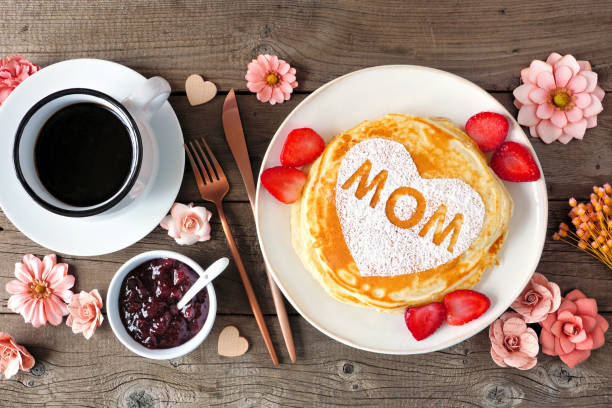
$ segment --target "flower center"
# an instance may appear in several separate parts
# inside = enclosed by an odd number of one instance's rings
[[[519,337],[514,335],[509,335],[504,338],[504,345],[507,350],[511,352],[520,350],[519,340]]]
[[[571,94],[566,88],[558,88],[551,92],[551,101],[553,105],[557,108],[561,110],[570,110],[573,106],[573,102]]]
[[[29,284],[30,291],[31,289],[31,294],[36,298],[46,298],[51,292],[47,285],[47,282],[43,280],[35,279]]]
[[[578,329],[575,324],[569,323],[565,323],[563,326],[563,333],[569,336],[575,336],[577,333],[578,335]]]
[[[523,298],[522,303],[526,305],[533,305],[537,303],[541,298],[541,295],[536,292],[532,290],[530,290],[525,294]]]
[[[279,81],[279,79],[277,75],[273,73],[271,73],[267,75],[266,80],[267,84],[272,86],[277,84]]]

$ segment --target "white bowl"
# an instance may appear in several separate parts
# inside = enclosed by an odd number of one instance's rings
[[[120,317],[118,304],[121,285],[126,275],[140,265],[148,261],[159,258],[171,258],[184,263],[190,267],[199,275],[204,275],[204,269],[197,263],[184,255],[171,251],[156,250],[143,253],[132,258],[123,264],[115,274],[108,288],[106,300],[106,307],[108,320],[115,335],[123,345],[131,351],[139,355],[150,359],[161,360],[177,358],[189,353],[198,347],[208,336],[214,323],[217,311],[217,301],[212,282],[206,286],[209,300],[209,310],[205,323],[199,332],[192,338],[180,346],[164,349],[149,349],[139,343],[131,337],[124,326]]]

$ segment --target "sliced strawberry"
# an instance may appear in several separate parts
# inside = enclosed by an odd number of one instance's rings
[[[297,169],[288,167],[276,166],[278,167],[268,168],[262,172],[260,178],[262,184],[275,198],[284,203],[290,204],[294,202],[299,198],[307,177],[305,173]]]
[[[505,139],[507,135],[509,125],[507,120],[503,115],[492,112],[481,112],[469,118],[465,125],[466,133],[476,142],[480,149],[484,152],[494,151]]]
[[[515,142],[504,142],[493,155],[491,159],[490,166],[501,179],[512,182],[524,182],[535,181],[540,178],[540,171],[536,163],[528,149],[524,146]]]
[[[419,307],[407,308],[405,314],[405,321],[409,330],[417,341],[419,341],[426,338],[436,331],[444,321],[446,314],[445,306],[439,302],[434,302]]]
[[[445,306],[447,311],[446,320],[450,325],[462,325],[477,318],[487,311],[490,305],[490,301],[484,294],[471,290],[456,290],[446,295],[443,300]]]
[[[291,131],[288,136],[284,144],[280,158],[282,166],[297,167],[311,163],[317,159],[323,151],[325,147],[325,143],[319,134],[312,129],[308,128],[299,128]]]

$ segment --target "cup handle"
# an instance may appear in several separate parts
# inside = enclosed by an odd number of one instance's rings
[[[122,104],[130,111],[148,120],[152,118],[159,110],[169,97],[171,90],[169,83],[163,77],[157,76],[149,79],[135,90],[130,96],[123,100]]]

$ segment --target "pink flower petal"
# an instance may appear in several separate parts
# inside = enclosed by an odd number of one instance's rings
[[[504,358],[505,363],[510,366],[518,368],[527,364],[531,361],[531,358],[524,353],[520,352],[513,352],[508,355],[508,357]]]
[[[555,126],[559,128],[563,128],[567,123],[567,119],[564,112],[559,110],[555,110],[555,111],[550,119],[551,123]]]
[[[512,317],[504,322],[503,327],[503,331],[505,335],[514,335],[518,336],[525,332],[527,327],[524,320],[522,318]]]
[[[587,122],[587,129],[596,127],[597,125],[597,117],[595,116],[592,116],[585,118]]]
[[[536,114],[537,106],[533,105],[524,105],[519,111],[517,119],[518,123],[525,126],[536,126],[540,120]]]
[[[267,83],[264,81],[258,81],[256,82],[250,82],[247,84],[247,88],[252,92],[257,93],[267,86]]]
[[[597,308],[597,304],[595,299],[589,298],[583,298],[577,299],[574,303],[576,304],[578,313],[591,316],[595,316],[598,312]]]
[[[541,89],[529,84],[523,84],[514,89],[513,94],[516,99],[523,105],[528,104],[526,105],[533,103],[529,96],[531,92],[537,89]]]
[[[15,264],[15,270],[14,272],[17,279],[26,284],[31,282],[34,277],[33,274],[24,263],[19,262]]]
[[[596,349],[603,346],[605,343],[605,338],[604,333],[601,329],[600,327],[596,327],[591,333],[592,340],[593,344],[591,349]]]
[[[526,332],[520,335],[520,351],[531,357],[535,357],[538,353],[539,349],[538,340],[537,334],[529,327]]]
[[[530,101],[529,103],[541,104],[548,103],[550,100],[550,93],[547,91],[541,88],[533,87],[533,89],[529,92],[528,97]]]
[[[540,60],[533,60],[530,65],[529,69],[528,78],[528,82],[535,83],[537,82],[537,78],[540,74],[544,72],[552,74],[553,70],[552,71],[552,66]]]
[[[560,306],[557,312],[558,317],[560,313],[564,311],[568,311],[573,314],[577,312],[577,308],[573,301],[570,300],[568,296],[566,296],[562,301]]]
[[[542,329],[539,340],[542,345],[542,352],[548,355],[556,355],[554,351],[555,347],[555,338],[553,334],[549,331],[545,329]]]
[[[546,63],[553,65],[562,58],[562,55],[558,53],[554,52],[552,52],[548,57],[546,61]]]
[[[537,363],[537,358],[533,357],[535,358],[530,359],[530,361],[524,365],[516,368],[522,370],[527,370],[533,368]]]
[[[537,82],[538,86],[545,89],[546,90],[551,90],[555,88],[556,84],[555,85],[555,80],[553,74],[550,72],[541,72],[537,77]]]
[[[607,320],[602,316],[598,314],[595,318],[597,322],[597,325],[601,328],[603,332],[606,332],[608,330],[609,326],[609,324]]]
[[[31,321],[32,326],[36,328],[46,325],[47,319],[44,308],[44,302],[38,301],[35,306],[32,312]]]
[[[563,328],[563,322],[558,320],[551,325],[550,330],[553,335],[557,337],[565,336],[564,335],[562,330]]]
[[[591,65],[589,61],[579,60],[576,62],[579,64],[581,71],[591,71],[592,69]]]
[[[568,143],[575,138],[565,133],[564,133],[556,140],[563,144],[567,144]]]
[[[537,131],[535,126],[531,126],[529,127],[530,135],[533,137],[537,137]]]
[[[29,293],[24,293],[22,294],[17,294],[10,296],[7,303],[7,307],[14,312],[22,314],[24,308],[28,303],[33,301]]]
[[[551,143],[557,139],[562,133],[562,129],[552,124],[550,120],[542,120],[536,127],[539,137],[547,144]]]
[[[546,319],[538,323],[543,327],[543,328],[550,331],[551,328],[553,323],[556,321],[556,315],[552,313],[548,315]]]
[[[284,101],[284,96],[281,90],[277,87],[273,89],[272,98],[278,103],[280,103]]]
[[[493,348],[492,347],[490,352],[493,360],[498,366],[503,367],[507,367],[502,357],[497,354]]]
[[[180,237],[175,239],[176,242],[180,245],[190,245],[194,244],[199,241],[199,236],[195,234],[191,234],[183,233]]]
[[[529,67],[525,67],[527,68],[523,68],[520,73],[521,79],[521,80],[523,84],[530,83],[529,79],[529,75],[530,69]],[[531,83],[533,83],[532,81]]]
[[[577,342],[576,345],[576,349],[579,350],[591,350],[593,347],[594,342],[593,341],[593,337],[591,336],[585,336],[586,338],[581,342]]]
[[[538,105],[536,112],[536,116],[540,119],[550,119],[556,111],[551,104],[547,103],[543,103],[543,104]]]
[[[266,73],[267,72],[270,70],[270,66],[267,57],[266,59],[267,55],[261,55],[261,54],[257,57],[257,61]]]
[[[576,60],[572,55],[568,54],[567,54],[560,59],[554,63],[554,68],[557,70],[564,66],[570,68],[574,75],[578,74],[580,70],[580,66]]]
[[[63,319],[63,315],[61,311],[54,302],[50,301],[43,302],[44,314],[51,325],[57,326],[61,323]]]
[[[257,94],[258,99],[263,102],[268,102],[270,99],[272,95],[272,88],[268,86],[262,90],[262,91]]]
[[[73,275],[68,275],[61,278],[61,279],[58,283],[51,288],[52,289],[54,293],[59,292],[61,293],[70,289],[74,286],[75,278]]]
[[[595,89],[597,85],[598,79],[598,74],[592,71],[583,71],[577,76],[582,78],[586,81],[585,92],[590,93],[592,93]],[[583,92],[581,91],[575,91],[578,92]]]
[[[590,333],[597,325],[597,321],[595,317],[594,316],[582,315],[581,318],[582,318],[583,328],[587,331],[585,332]]]
[[[569,338],[567,339],[571,342],[575,344],[583,341],[586,340],[587,336],[587,334],[585,330],[583,329],[576,335]]]
[[[190,207],[186,205],[179,203],[174,203],[172,207],[171,208],[170,213],[174,219],[177,223],[180,219],[181,220],[190,213]]]
[[[43,279],[47,281],[50,287],[55,287],[62,279],[68,275],[68,264],[64,263],[60,263],[55,265],[50,271],[44,273]]]
[[[19,294],[28,293],[29,289],[28,285],[18,280],[12,280],[8,282],[7,283],[5,287],[7,292],[11,294]]]
[[[582,139],[586,130],[587,120],[583,119],[579,121],[574,123],[570,123],[566,126],[564,127],[563,131],[568,135],[574,138],[581,139]]]
[[[43,262],[44,272],[49,272],[56,265],[57,261],[56,255],[54,254],[50,254],[45,256],[44,255]],[[43,279],[45,279],[44,274],[43,275]]]
[[[256,82],[261,81],[265,79],[265,74],[261,74],[258,72],[249,71],[245,76],[245,79],[249,82]]]
[[[282,76],[282,80],[286,82],[291,83],[293,88],[294,87],[297,86],[296,78],[295,74],[291,73],[291,70],[290,72]],[[295,83],[295,86],[293,86],[293,83]]]
[[[574,368],[578,364],[586,360],[590,355],[590,350],[575,350],[568,354],[560,355],[561,360],[567,365],[571,368]]]
[[[575,98],[574,101],[577,107],[581,109],[584,109],[591,105],[591,100],[592,98],[590,94],[586,93],[577,93],[579,94],[575,94]]]
[[[573,108],[567,111],[566,112],[566,116],[569,122],[576,122],[580,121],[583,117],[583,110],[575,106]]]
[[[597,86],[596,86],[594,91],[591,93],[594,95],[601,101],[602,101],[605,95],[605,93],[601,87]]]
[[[280,60],[279,62],[279,66],[277,70],[277,73],[281,76],[282,76],[289,72],[290,68],[291,68],[289,64],[285,61],[284,60]]]
[[[574,93],[580,93],[585,91],[587,87],[587,82],[586,78],[582,75],[576,75],[578,76],[574,76],[568,83],[566,87]]]
[[[42,261],[38,258],[31,254],[26,254],[23,259],[23,262],[31,272],[32,276],[36,279],[42,279],[43,266]]]
[[[559,340],[560,347],[562,351],[558,354],[564,354],[572,352],[575,348],[575,344],[573,343],[568,339],[564,336],[562,337],[557,337]]]
[[[591,104],[585,108],[584,109],[583,113],[585,117],[595,116],[603,111],[603,107],[601,101],[597,98],[592,96],[591,100]]]
[[[568,83],[574,74],[571,69],[567,66],[561,66],[554,72],[555,83],[557,87],[565,87]]]
[[[566,299],[573,302],[574,301],[581,298],[586,298],[587,296],[582,292],[578,289],[575,289],[571,291],[565,296],[565,300]]]

